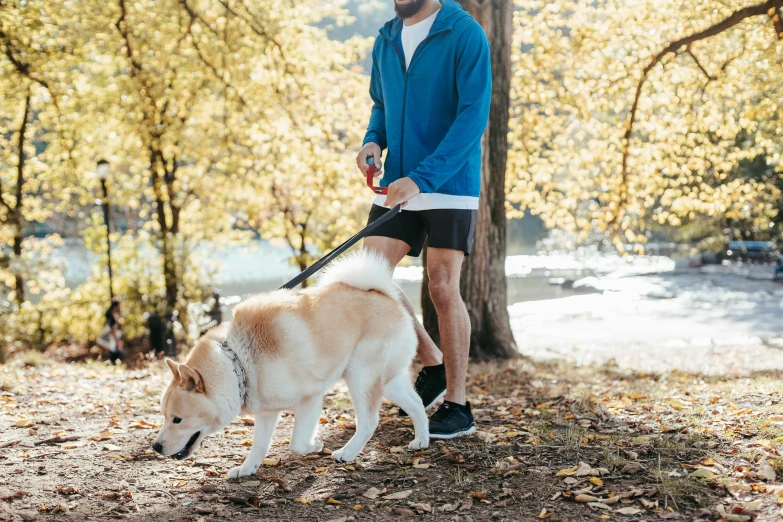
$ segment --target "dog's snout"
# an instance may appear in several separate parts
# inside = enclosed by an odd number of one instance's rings
[[[158,453],[162,453],[163,449],[162,443],[156,442],[152,445],[153,450]]]

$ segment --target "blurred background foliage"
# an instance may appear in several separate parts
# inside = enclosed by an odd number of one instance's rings
[[[289,247],[291,264],[301,269],[360,228],[370,199],[353,165],[368,116],[368,53],[379,26],[393,14],[391,0],[126,0],[98,1],[0,0],[0,343],[87,342],[101,329],[108,296],[105,229],[97,198],[102,197],[94,166],[99,158],[110,161],[111,208],[117,224],[111,232],[114,293],[123,298],[126,337],[143,336],[146,314],[177,312],[180,337],[194,337],[208,307],[214,263],[205,261],[202,248],[218,249],[261,237]],[[660,1],[656,0],[518,1],[514,17],[512,111],[507,189],[509,217],[538,220],[547,228],[562,231],[568,245],[598,243],[640,253],[651,240],[683,241],[703,250],[720,250],[727,239],[782,239],[780,220],[783,161],[783,37],[779,3],[739,0]],[[66,238],[79,238],[95,256],[90,277],[76,287],[69,287],[51,253]],[[726,20],[734,22],[704,37],[696,36]],[[669,53],[666,47],[685,38],[686,42]]]

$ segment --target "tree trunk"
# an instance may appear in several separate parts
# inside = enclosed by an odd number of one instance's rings
[[[178,281],[176,269],[174,247],[172,243],[173,235],[170,230],[166,217],[166,205],[162,191],[162,177],[161,172],[165,172],[162,155],[157,144],[153,144],[150,148],[151,163],[150,161],[155,206],[161,242],[161,254],[163,258],[163,271],[165,291],[166,314],[173,312],[176,308],[178,297]]]
[[[15,205],[10,215],[15,231],[12,249],[17,262],[21,262],[22,252],[22,245],[24,230],[24,219],[22,215],[22,210],[23,206],[22,202],[23,196],[24,173],[26,158],[24,149],[29,116],[30,113],[31,93],[29,86],[28,88],[22,120],[20,126],[17,146],[18,152],[17,177],[15,191]],[[24,278],[20,271],[19,266],[14,273],[15,285],[15,302],[20,305],[25,302],[25,285]]]
[[[505,192],[505,177],[508,147],[508,130],[510,97],[513,0],[459,0],[460,4],[482,25],[488,38],[490,46],[493,81],[489,124],[482,141],[483,155],[481,193],[474,242],[470,256],[466,258],[462,271],[461,292],[469,313],[472,327],[470,345],[470,356],[480,359],[509,359],[518,353],[510,326],[507,308],[507,288],[505,272],[506,241]],[[422,289],[422,306],[425,326],[432,336],[437,330],[437,319],[428,294],[426,275]]]

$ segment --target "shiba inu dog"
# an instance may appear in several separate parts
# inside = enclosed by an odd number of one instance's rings
[[[161,406],[165,421],[152,447],[158,453],[178,459],[189,458],[206,436],[220,431],[241,413],[255,415],[254,438],[250,453],[241,465],[230,470],[229,478],[234,479],[254,474],[268,452],[280,410],[294,410],[295,423],[289,446],[292,452],[300,455],[322,451],[323,445],[317,435],[324,393],[342,377],[347,383],[355,413],[356,432],[346,445],[332,454],[334,459],[342,462],[353,461],[362,450],[378,426],[381,401],[385,397],[409,413],[413,422],[416,438],[408,445],[412,449],[427,448],[429,443],[428,421],[421,399],[413,389],[409,373],[417,342],[412,320],[398,300],[398,290],[392,281],[392,271],[384,259],[367,251],[360,251],[337,263],[321,277],[318,286],[301,290],[281,290],[252,297],[236,307],[233,320],[212,329],[201,338],[184,363],[166,360],[174,378],[163,396]]]

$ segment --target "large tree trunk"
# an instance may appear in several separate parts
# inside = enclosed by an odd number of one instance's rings
[[[508,359],[518,354],[510,326],[507,308],[507,289],[505,271],[506,243],[505,176],[507,163],[511,68],[511,49],[513,0],[459,0],[460,4],[482,25],[490,43],[493,82],[489,124],[483,139],[483,159],[481,193],[473,247],[470,256],[466,258],[462,273],[461,292],[469,313],[472,327],[470,345],[470,356],[480,359]],[[426,276],[422,288],[422,307],[424,323],[433,338],[437,330],[437,319],[429,297]]]

